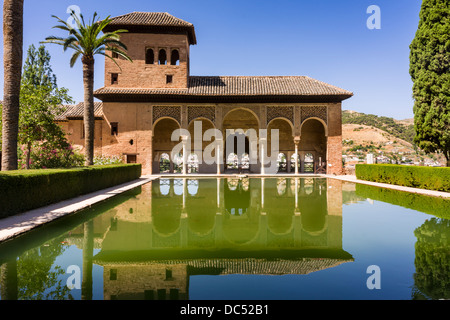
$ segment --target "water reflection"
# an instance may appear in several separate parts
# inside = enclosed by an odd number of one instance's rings
[[[415,263],[416,271],[414,275],[414,279],[415,285],[413,289],[412,298],[417,300],[428,299],[450,299],[450,221],[436,218],[429,219],[420,227],[416,229],[414,233],[417,238],[416,248]]]
[[[419,211],[433,215],[419,227],[414,230],[414,234],[417,239],[415,246],[415,260],[414,262],[416,270],[414,274],[414,284],[411,295],[413,299],[421,300],[426,299],[450,299],[450,219],[450,200],[438,197],[429,197],[422,195],[364,185],[356,185],[356,195],[362,197],[369,197],[373,199]]]
[[[1,280],[1,299],[73,299],[72,292],[65,284],[67,277],[57,259],[77,260],[67,253],[74,247],[81,251],[80,260],[76,262],[81,268],[81,299],[93,299],[95,282],[103,285],[103,299],[189,299],[189,280],[191,276],[200,275],[254,274],[265,275],[308,274],[342,265],[353,261],[353,256],[342,248],[343,228],[342,209],[344,204],[366,201],[368,191],[333,179],[311,178],[257,178],[231,179],[160,179],[143,186],[133,194],[93,209],[90,213],[78,215],[23,238],[16,246],[13,242],[0,248]],[[414,231],[417,236],[413,299],[449,298],[449,221],[444,219],[430,219]],[[102,267],[102,278],[95,277],[94,267]],[[378,193],[369,189],[372,199]],[[400,201],[401,195],[396,195],[395,201]]]
[[[2,300],[15,300],[19,299],[36,300],[49,300],[72,299],[70,291],[65,282],[57,278],[64,274],[64,270],[59,266],[53,266],[55,259],[63,253],[65,249],[62,243],[62,238],[57,238],[45,244],[27,251],[21,255],[19,259],[11,258],[2,264],[1,269],[0,291]]]
[[[323,179],[161,179],[144,186],[140,195],[116,208],[114,228],[95,233],[103,234],[100,252],[95,255],[93,262],[104,267],[104,299],[187,299],[189,295],[189,276],[203,274],[305,274],[335,266],[352,260],[351,255],[342,249],[342,199],[340,183]],[[129,214],[129,207],[133,207],[133,215]]]

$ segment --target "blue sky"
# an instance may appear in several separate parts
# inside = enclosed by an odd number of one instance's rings
[[[343,102],[343,109],[347,109],[402,119],[413,117],[412,83],[409,74],[409,46],[417,30],[421,0],[316,0],[312,1],[296,0],[279,0],[275,1],[257,0],[191,0],[129,0],[125,1],[107,0],[25,0],[24,13],[24,59],[29,45],[37,45],[49,35],[65,35],[59,30],[51,28],[57,23],[50,15],[56,15],[64,19],[68,18],[66,11],[70,5],[78,5],[85,17],[91,17],[95,11],[102,17],[119,15],[135,11],[167,12],[194,24],[198,44],[191,47],[191,75],[305,75],[354,92],[354,97]],[[59,86],[68,88],[75,101],[82,101],[83,95],[81,64],[80,60],[73,68],[69,67],[70,52],[63,53],[61,47],[48,44],[47,48],[52,56],[52,68],[58,79]],[[370,15],[365,12],[370,5],[377,5],[381,10],[381,30],[369,30],[365,24]],[[103,86],[104,58],[99,55],[96,61],[95,89]],[[3,82],[3,61],[0,72]],[[0,92],[3,97],[3,85]]]

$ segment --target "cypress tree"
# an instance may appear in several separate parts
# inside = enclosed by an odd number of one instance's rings
[[[420,15],[420,19],[417,32],[410,46],[410,73],[413,83],[414,113],[414,124],[416,133],[415,142],[419,148],[428,153],[437,152],[442,152],[447,160],[447,166],[450,166],[450,0],[423,0]]]

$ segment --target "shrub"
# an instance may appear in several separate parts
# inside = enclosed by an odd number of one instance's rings
[[[361,196],[362,197],[389,203],[429,214],[446,219],[450,219],[450,213],[448,209],[450,205],[450,199],[447,199],[439,197],[432,197],[408,192],[360,184],[356,184],[356,195]]]
[[[18,151],[19,159],[19,168],[26,169],[27,153],[30,152],[30,160],[29,169],[69,168],[74,167],[79,167],[84,165],[84,155],[67,143],[62,146],[60,145],[56,146],[51,143],[43,142],[45,143],[38,143],[34,144],[31,150],[26,150],[23,145]]]
[[[33,209],[92,192],[124,183],[139,178],[141,174],[141,164],[126,164],[122,165],[95,166],[70,169],[23,170],[0,172],[0,218]]]
[[[358,164],[356,167],[356,178],[363,180],[377,182],[424,189],[450,192],[450,168],[444,167],[426,167],[384,164],[376,164],[372,165],[366,164]]]
[[[95,156],[94,159],[94,165],[103,165],[122,164],[123,162],[123,161],[120,157],[116,156],[106,156],[102,155],[100,156]]]

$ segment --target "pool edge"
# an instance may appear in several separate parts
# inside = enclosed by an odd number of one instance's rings
[[[8,217],[0,219],[0,243],[13,239],[31,230],[60,218],[70,215],[112,198],[123,193],[145,184],[160,177],[161,176],[143,176],[132,181],[108,188],[77,197],[39,208],[28,211]]]

